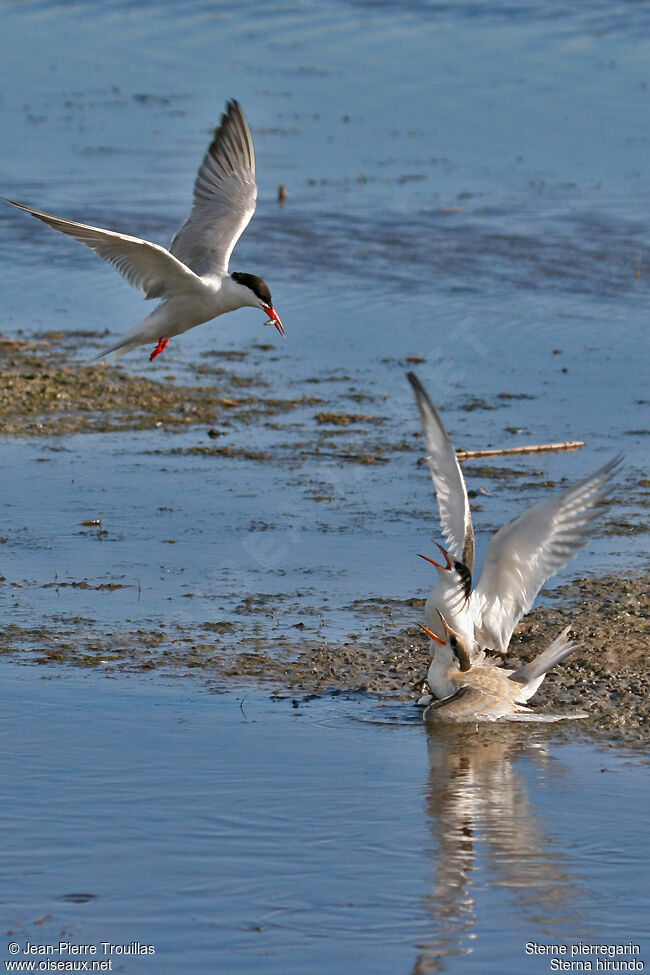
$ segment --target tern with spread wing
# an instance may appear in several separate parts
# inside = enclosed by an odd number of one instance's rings
[[[555,715],[534,713],[526,704],[539,688],[547,672],[566,658],[578,646],[567,639],[570,627],[566,627],[550,645],[531,662],[514,670],[497,665],[494,660],[483,657],[470,663],[470,649],[463,636],[452,628],[440,613],[439,620],[445,635],[442,639],[430,628],[419,624],[433,642],[442,646],[445,658],[449,660],[448,670],[449,694],[442,699],[429,704],[423,715],[425,721],[446,721],[469,722],[508,720],[556,721],[565,718],[587,717],[584,712],[570,715]]]
[[[169,249],[142,239],[61,218],[12,201],[6,201],[92,249],[102,258],[110,262],[129,283],[143,291],[147,299],[163,299],[150,315],[97,357],[102,359],[110,355],[116,359],[138,346],[157,342],[150,356],[151,361],[167,347],[169,339],[218,316],[245,306],[260,308],[283,336],[283,325],[273,305],[270,290],[264,281],[252,274],[228,271],[231,252],[254,214],[257,196],[254,149],[250,130],[242,109],[236,101],[229,101],[196,177],[192,208],[187,219],[174,236]]]
[[[437,569],[438,583],[426,601],[425,612],[428,626],[440,639],[446,640],[440,614],[463,640],[472,663],[483,658],[486,649],[505,655],[515,626],[531,608],[543,584],[566,564],[588,540],[599,505],[606,497],[622,458],[616,457],[575,485],[532,507],[500,529],[489,543],[482,572],[476,586],[472,591],[474,560],[474,534],[466,485],[453,445],[437,410],[416,376],[409,372],[407,377],[414,391],[423,426],[428,455],[427,459],[438,502],[442,532],[447,549],[439,545],[443,558],[441,562],[422,556]],[[427,679],[434,695],[442,699],[452,692],[447,675],[452,656],[447,643],[447,650],[435,647]]]

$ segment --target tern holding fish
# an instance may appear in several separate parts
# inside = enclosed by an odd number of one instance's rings
[[[102,359],[110,355],[116,359],[138,346],[158,342],[150,356],[151,361],[166,348],[170,339],[218,316],[245,306],[260,308],[279,332],[284,335],[283,325],[273,305],[270,290],[262,279],[252,274],[228,271],[231,252],[254,214],[257,196],[254,149],[250,129],[241,107],[236,101],[229,101],[196,177],[192,207],[187,219],[174,236],[169,249],[142,239],[61,218],[13,201],[6,201],[92,249],[103,259],[109,261],[128,282],[143,291],[147,299],[164,299],[150,315],[97,357]]]
[[[497,531],[489,543],[482,572],[474,589],[472,583],[474,564],[474,533],[466,485],[453,445],[437,410],[416,376],[409,372],[407,376],[414,391],[423,426],[428,455],[427,459],[438,502],[443,537],[448,548],[438,545],[443,557],[441,562],[422,556],[437,568],[438,582],[426,602],[425,611],[428,627],[443,644],[435,647],[427,679],[434,696],[446,698],[454,689],[448,675],[454,655],[446,638],[446,627],[458,635],[471,664],[485,660],[485,650],[505,654],[515,626],[531,608],[543,584],[566,564],[588,540],[599,505],[606,497],[621,460],[620,456],[609,461],[592,474],[575,485],[533,506]]]

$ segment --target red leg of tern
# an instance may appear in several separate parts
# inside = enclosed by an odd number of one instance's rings
[[[168,345],[169,339],[160,338],[156,347],[150,356],[150,361],[151,361],[164,351]]]

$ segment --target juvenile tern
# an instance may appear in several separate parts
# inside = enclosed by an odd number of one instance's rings
[[[599,505],[606,497],[621,460],[619,455],[575,485],[533,506],[497,531],[489,543],[482,572],[473,591],[474,535],[466,485],[453,445],[437,410],[416,376],[408,372],[407,377],[414,391],[422,421],[428,453],[427,459],[438,502],[442,531],[448,550],[439,545],[443,558],[441,562],[422,556],[437,568],[438,582],[424,605],[428,628],[444,641],[445,633],[439,613],[461,638],[472,662],[480,660],[487,649],[504,655],[516,625],[531,608],[543,584],[566,564],[588,540]],[[427,679],[436,698],[449,694],[445,655],[436,646]]]
[[[229,101],[195,180],[192,208],[186,220],[176,233],[168,249],[149,241],[65,219],[10,200],[6,201],[92,249],[102,258],[110,262],[129,283],[143,291],[147,299],[164,299],[150,315],[97,357],[101,359],[112,354],[113,361],[139,345],[158,342],[150,356],[151,361],[166,348],[170,338],[223,314],[245,306],[260,308],[279,332],[284,335],[283,325],[273,305],[270,290],[262,279],[252,274],[228,271],[231,252],[254,214],[257,196],[254,147],[248,123],[238,102]]]
[[[423,715],[425,721],[437,720],[463,722],[494,721],[501,719],[550,721],[559,720],[561,716],[536,714],[525,705],[539,688],[547,672],[562,661],[578,647],[567,639],[570,627],[566,627],[550,645],[531,662],[514,670],[499,666],[493,660],[483,657],[470,663],[470,650],[463,636],[454,630],[440,613],[439,620],[445,634],[442,639],[430,628],[420,624],[424,632],[436,643],[441,645],[448,663],[447,675],[450,691],[443,699],[430,703]],[[583,712],[565,717],[586,717]]]

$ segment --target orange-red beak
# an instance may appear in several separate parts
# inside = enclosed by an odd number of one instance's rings
[[[452,566],[452,563],[447,552],[439,543],[435,542],[444,557],[446,561],[446,565],[443,566],[432,559],[424,555],[418,555],[422,558],[432,564],[437,568],[441,570],[451,570]]]
[[[426,626],[418,622],[418,626],[433,640],[441,645],[446,645],[445,641],[438,636],[430,629]]]
[[[268,324],[272,323],[281,335],[285,337],[285,333],[283,325],[279,316],[273,307],[269,305],[263,305],[263,309],[268,316],[270,320]]]

